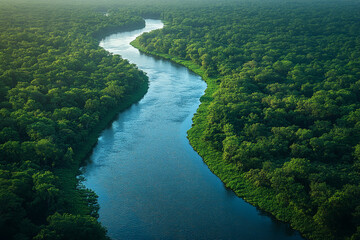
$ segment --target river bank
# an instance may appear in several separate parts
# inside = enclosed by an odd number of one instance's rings
[[[191,128],[193,116],[198,108],[206,87],[198,74],[193,73],[189,69],[162,59],[152,57],[141,53],[128,44],[146,30],[154,30],[163,26],[160,20],[146,20],[148,27],[144,30],[113,34],[102,41],[101,46],[114,54],[119,54],[130,62],[135,64],[148,75],[150,84],[148,92],[140,102],[124,112],[114,121],[110,127],[103,131],[90,157],[90,162],[84,170],[84,185],[97,193],[100,206],[99,220],[108,230],[109,236],[114,239],[265,239],[302,239],[298,234],[290,229],[288,225],[274,221],[227,189],[217,176],[210,172],[208,167],[190,145],[185,132]],[[209,84],[207,92],[212,89]],[[213,79],[214,87],[217,79]],[[255,231],[261,227],[263,231]]]
[[[278,240],[301,239],[298,233],[290,229],[288,225],[273,220],[238,197],[224,186],[217,176],[210,171],[201,158],[190,145],[185,132],[191,128],[192,119],[199,106],[201,97],[206,89],[206,85],[199,75],[182,66],[160,58],[155,58],[142,53],[128,44],[145,31],[155,30],[164,26],[160,20],[146,20],[147,29],[110,35],[101,42],[101,46],[114,54],[118,54],[148,74],[150,84],[148,92],[141,101],[122,113],[101,135],[90,157],[90,163],[84,168],[85,186],[95,191],[98,196],[99,209],[99,220],[108,230],[108,235],[113,239],[270,239]]]
[[[222,161],[222,153],[217,151],[207,144],[202,141],[205,128],[206,117],[208,112],[208,108],[212,100],[212,94],[216,91],[217,87],[218,78],[211,78],[206,76],[204,71],[200,67],[189,60],[186,60],[166,54],[149,51],[142,47],[136,39],[130,44],[144,53],[166,59],[182,65],[201,76],[203,80],[207,83],[207,88],[204,95],[200,99],[201,103],[196,113],[193,118],[192,128],[187,131],[189,141],[194,150],[200,155],[210,170],[223,182],[225,186],[233,191],[239,197],[256,207],[270,214],[273,218],[283,222],[290,223],[292,228],[301,232],[302,236],[317,239],[326,239],[330,236],[317,226],[313,220],[304,214],[300,214],[290,206],[281,206],[276,204],[271,200],[276,198],[276,193],[267,188],[261,187],[256,187],[245,179],[243,175],[237,169],[235,165]]]
[[[78,151],[74,154],[74,161],[72,165],[67,168],[55,169],[55,175],[59,178],[59,182],[61,183],[63,195],[68,199],[71,204],[69,207],[69,211],[74,214],[89,214],[92,210],[89,206],[89,200],[87,195],[84,195],[84,191],[79,190],[83,188],[81,180],[78,176],[83,173],[78,169],[83,165],[87,163],[85,161],[91,153],[95,145],[97,144],[99,136],[104,129],[109,126],[120,113],[139,101],[143,98],[147,91],[149,86],[148,82],[144,82],[136,92],[131,95],[123,102],[105,116],[103,118],[95,128],[94,127],[91,134],[87,140]],[[92,199],[92,201],[96,201],[96,199]]]
[[[97,201],[96,197],[90,189],[85,189],[82,183],[83,178],[79,177],[82,173],[80,169],[82,165],[86,164],[86,160],[96,145],[101,132],[112,123],[119,114],[142,99],[146,93],[149,87],[149,82],[146,81],[134,92],[130,94],[119,104],[115,108],[102,118],[102,120],[95,126],[85,142],[74,152],[72,165],[65,168],[54,169],[54,174],[58,177],[61,188],[62,194],[68,201],[67,211],[73,214],[86,215],[94,211],[93,207],[97,205]],[[135,23],[128,26],[122,26],[118,28],[114,28],[113,30],[106,29],[105,31],[100,31],[96,34],[94,34],[94,38],[100,42],[103,38],[112,33],[120,31],[129,31],[144,28],[145,22],[142,24]]]

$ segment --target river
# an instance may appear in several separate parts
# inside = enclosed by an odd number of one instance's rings
[[[142,100],[120,114],[110,127],[103,131],[87,165],[84,170],[85,186],[92,189],[98,194],[100,207],[99,219],[108,230],[108,235],[113,239],[238,239],[246,240],[254,239],[292,239],[302,239],[298,232],[291,230],[289,226],[273,219],[236,196],[233,192],[228,190],[216,176],[211,173],[198,154],[192,149],[186,137],[186,132],[191,126],[191,120],[200,103],[199,99],[207,86],[201,78],[184,67],[165,60],[143,54],[128,44],[142,33],[163,27],[162,21],[147,19],[145,29],[110,35],[101,41],[100,46],[115,54],[119,54],[124,58],[135,64],[148,75],[150,83],[149,91]]]

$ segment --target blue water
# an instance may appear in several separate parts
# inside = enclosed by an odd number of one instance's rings
[[[117,54],[135,64],[149,76],[150,86],[148,92],[141,101],[119,115],[112,125],[102,133],[90,159],[91,163],[85,167],[86,187],[93,189],[99,196],[100,212],[100,220],[107,229],[109,236],[113,239],[274,239],[302,239],[297,232],[290,229],[288,225],[274,220],[267,216],[226,189],[220,180],[212,174],[197,153],[192,149],[186,137],[186,132],[191,126],[191,120],[199,104],[199,98],[204,92],[206,85],[201,78],[183,67],[164,60],[142,54],[136,49],[128,44],[141,33],[164,27],[160,20],[146,20],[146,27],[140,30],[110,35],[101,41],[100,45],[110,52]]]

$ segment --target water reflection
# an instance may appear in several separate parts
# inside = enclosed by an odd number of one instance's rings
[[[111,35],[102,41],[101,46],[111,52],[121,55],[147,73],[150,81],[149,91],[141,101],[119,115],[112,125],[102,133],[101,137],[90,158],[92,163],[87,166],[84,174],[87,179],[85,186],[92,189],[99,195],[100,213],[100,220],[107,228],[112,239],[275,239],[302,239],[297,232],[289,231],[288,225],[272,220],[225,188],[220,180],[210,172],[202,160],[190,146],[186,137],[186,131],[191,127],[191,119],[199,104],[199,99],[203,94],[206,86],[200,77],[185,68],[167,61],[142,54],[128,44],[144,31],[160,28],[164,25],[159,20],[147,20],[146,29]]]

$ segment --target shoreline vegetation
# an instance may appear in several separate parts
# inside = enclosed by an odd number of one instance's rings
[[[314,239],[320,239],[327,234],[326,233],[318,230],[319,229],[314,222],[309,219],[308,220],[306,231],[304,235],[304,229],[292,224],[291,219],[299,217],[298,215],[291,216],[292,214],[291,208],[285,208],[280,211],[273,211],[279,206],[274,206],[269,202],[268,204],[262,200],[266,199],[270,199],[275,196],[271,192],[256,188],[244,178],[241,174],[235,175],[233,173],[238,171],[234,165],[222,161],[222,153],[217,151],[207,144],[202,141],[204,129],[203,127],[205,119],[208,114],[208,109],[209,105],[213,99],[212,95],[217,90],[219,78],[210,77],[206,75],[199,65],[194,64],[191,60],[186,60],[167,54],[146,50],[146,48],[140,45],[138,38],[142,36],[140,36],[130,43],[134,47],[146,54],[162,58],[181,65],[187,68],[200,76],[207,85],[204,95],[200,98],[201,104],[192,118],[193,123],[191,127],[187,132],[189,141],[194,150],[201,156],[211,172],[218,176],[225,186],[233,191],[236,195],[252,205],[267,213],[272,217],[279,221],[289,223],[293,229],[299,231],[302,236],[306,238],[306,232],[311,232],[318,237]],[[235,183],[237,187],[233,187]]]
[[[0,7],[0,91],[0,202],[0,231],[4,239],[83,239],[94,240],[109,239],[106,235],[106,229],[97,221],[99,206],[96,193],[82,185],[80,168],[96,144],[100,133],[111,124],[118,114],[143,98],[149,87],[148,77],[134,65],[116,55],[111,54],[99,46],[100,40],[112,33],[141,29],[146,25],[140,13],[112,9],[107,17],[93,6],[83,8],[78,6],[25,4],[22,9],[17,7],[7,3]]]
[[[179,9],[162,14],[161,18],[165,23],[165,28],[140,35],[132,44],[142,52],[167,59],[184,66],[201,76],[208,85],[204,95],[200,99],[201,103],[194,117],[192,126],[188,133],[190,143],[203,159],[213,173],[219,177],[224,184],[247,202],[271,214],[277,219],[288,223],[305,238],[317,240],[360,240],[360,131],[359,64],[358,32],[359,28],[359,2],[350,1],[346,4],[336,1],[326,4],[320,1],[290,5],[282,4],[278,1],[265,2],[256,2],[252,5],[240,5],[207,8]]]
[[[0,228],[3,238],[20,240],[71,239],[103,240],[108,239],[105,228],[97,221],[99,208],[96,193],[82,186],[79,168],[95,145],[99,135],[121,111],[141,99],[148,89],[148,81],[145,74],[127,61],[100,48],[98,44],[101,37],[123,30],[134,30],[144,27],[143,17],[162,19],[166,26],[162,29],[141,35],[131,44],[143,52],[168,59],[186,67],[202,77],[207,86],[187,137],[212,172],[240,197],[282,221],[288,222],[306,238],[317,240],[360,240],[360,38],[360,5],[357,0],[303,1],[259,0],[245,1],[215,1],[207,0],[166,3],[160,0],[152,5],[142,0],[133,2],[108,0],[105,5],[96,1],[58,2],[11,0],[4,0],[0,7]]]
[[[81,183],[82,179],[78,177],[82,174],[79,168],[87,164],[87,161],[98,141],[100,134],[107,128],[111,126],[111,125],[122,112],[129,108],[134,104],[138,103],[146,94],[149,86],[148,82],[144,82],[140,88],[126,99],[126,101],[120,103],[117,107],[107,114],[99,124],[94,127],[92,132],[87,141],[82,145],[74,156],[74,160],[75,164],[68,168],[55,169],[55,175],[59,177],[59,181],[63,187],[62,190],[65,196],[73,198],[73,206],[71,206],[71,212],[78,214],[88,214],[91,209],[89,209],[89,202],[92,203],[96,199],[88,200],[85,192],[93,190],[88,189],[84,189]],[[124,30],[128,32],[132,30]],[[96,195],[96,193],[89,193]]]

